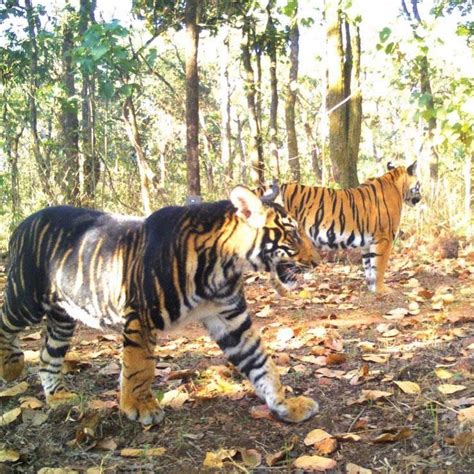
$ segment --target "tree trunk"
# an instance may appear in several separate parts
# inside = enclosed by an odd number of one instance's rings
[[[344,188],[358,186],[357,169],[357,156],[359,147],[361,124],[361,98],[358,89],[354,90],[354,100],[349,99],[351,95],[351,87],[357,88],[358,77],[360,69],[360,45],[358,31],[351,47],[351,37],[349,24],[345,25],[346,39],[346,47],[344,48],[342,25],[339,0],[327,0],[325,10],[327,29],[327,87],[326,106],[329,116],[329,154],[331,160],[334,180]],[[356,52],[356,58],[353,57],[353,46]]]
[[[247,158],[243,141],[242,134],[243,129],[241,121],[239,116],[237,116],[237,139],[238,149],[240,157],[240,182],[247,184],[248,180],[247,165]]]
[[[53,187],[51,184],[51,169],[49,161],[44,156],[42,150],[41,142],[38,131],[38,113],[36,101],[38,86],[37,80],[38,70],[38,49],[36,37],[39,20],[34,14],[31,0],[25,0],[26,14],[28,26],[28,34],[31,45],[30,60],[29,97],[29,106],[30,112],[29,119],[31,131],[33,153],[37,166],[42,189],[46,196],[48,196],[50,202],[54,201]]]
[[[199,88],[198,65],[197,61],[198,55],[198,48],[199,32],[197,22],[197,0],[187,0],[185,8],[186,44],[186,127],[187,173],[187,178],[188,194],[192,195],[201,196],[201,191],[199,165]]]
[[[75,205],[80,204],[79,167],[79,123],[78,118],[76,96],[74,72],[72,65],[73,34],[67,17],[63,26],[62,61],[62,78],[65,96],[61,101],[60,108],[61,108],[59,121],[61,126],[62,138],[63,166],[60,170],[57,176],[57,181],[58,185],[63,185],[63,191],[65,203]]]
[[[230,92],[229,73],[228,69],[230,60],[229,47],[229,35],[227,31],[223,47],[221,48],[219,57],[220,61],[220,100],[221,128],[220,132],[221,138],[221,159],[225,175],[230,182],[233,178],[233,164],[231,142],[230,101],[231,94]]]
[[[87,206],[94,207],[96,187],[100,176],[100,161],[96,155],[95,142],[94,100],[95,83],[94,76],[84,70],[82,73],[82,89],[81,93],[82,103],[81,132],[81,145],[83,170],[82,175],[82,189],[81,204]],[[80,0],[79,29],[80,36],[83,36],[90,24],[95,23],[94,14],[96,6],[96,0]]]
[[[135,108],[131,97],[126,97],[123,107],[123,118],[128,137],[135,150],[137,158],[137,164],[139,172],[141,194],[144,213],[147,217],[152,211],[152,207],[151,198],[153,191],[154,174],[146,161],[145,154],[142,144],[140,132],[138,126]]]
[[[241,45],[242,59],[245,72],[245,84],[247,103],[249,111],[249,123],[251,135],[250,140],[250,159],[251,163],[250,172],[250,181],[253,186],[264,185],[264,165],[261,132],[258,117],[256,101],[256,90],[254,76],[254,72],[252,67],[249,40],[250,33],[248,25],[243,30],[243,35]]]
[[[351,35],[351,28],[346,20],[346,41],[346,62],[350,63],[350,67],[346,71],[347,75],[345,97],[351,96],[346,106],[347,136],[348,144],[347,156],[348,164],[347,162],[348,183],[349,187],[355,187],[359,184],[357,176],[357,165],[361,134],[362,110],[362,97],[360,87],[360,59],[361,49],[359,28],[355,25]]]
[[[8,160],[10,164],[11,185],[12,211],[12,224],[17,224],[20,220],[22,215],[21,208],[21,201],[19,179],[19,170],[18,166],[19,158],[18,148],[20,139],[23,133],[23,127],[21,127],[20,131],[12,137],[8,138],[7,152]]]
[[[280,167],[277,136],[278,136],[278,92],[277,67],[277,52],[275,42],[276,30],[272,15],[272,9],[275,3],[274,0],[268,2],[267,7],[268,20],[266,28],[268,45],[267,50],[270,61],[270,65],[269,69],[270,75],[271,100],[270,105],[269,130],[270,151],[272,162],[272,168],[276,173],[276,178],[280,180]]]
[[[315,175],[316,181],[318,185],[322,185],[322,166],[320,157],[319,148],[316,140],[314,137],[310,124],[306,122],[304,125],[308,143],[311,149],[311,161],[313,173]]]
[[[299,32],[297,20],[297,6],[291,21],[292,22],[289,33],[290,51],[290,68],[285,107],[285,116],[287,132],[288,161],[292,176],[295,181],[300,181],[300,165],[295,120],[295,107],[297,96],[298,63],[299,47]]]

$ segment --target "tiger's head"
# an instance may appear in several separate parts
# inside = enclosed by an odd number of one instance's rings
[[[421,186],[416,176],[416,172],[417,162],[415,161],[409,166],[405,169],[404,167],[397,168],[404,171],[405,177],[404,175],[405,180],[404,187],[403,185],[404,192],[403,199],[404,197],[404,202],[411,206],[416,205],[421,199],[421,191],[420,193]],[[387,165],[388,170],[391,171],[397,169],[390,161]]]
[[[299,266],[304,266],[311,263],[311,252],[312,246],[307,238],[302,238],[299,232],[297,223],[284,209],[280,204],[273,202],[274,196],[264,196],[260,198],[246,187],[238,186],[230,193],[230,199],[236,210],[237,217],[247,226],[256,231],[254,243],[250,252],[247,257],[254,269],[272,272],[285,288],[292,288],[296,283],[296,276],[299,272]]]

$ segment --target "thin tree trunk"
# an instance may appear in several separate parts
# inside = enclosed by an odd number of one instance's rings
[[[28,34],[31,45],[30,62],[29,95],[29,106],[30,112],[29,117],[32,139],[33,154],[37,165],[41,186],[43,191],[48,197],[50,202],[54,201],[54,194],[52,191],[53,187],[51,184],[51,169],[49,161],[44,156],[42,150],[41,142],[38,131],[38,113],[36,101],[38,86],[37,78],[38,76],[38,49],[36,36],[39,20],[34,14],[31,0],[25,0],[26,13],[28,28]]]
[[[231,95],[230,91],[229,74],[229,70],[228,70],[230,58],[229,49],[229,35],[227,31],[223,47],[221,48],[219,57],[220,61],[220,102],[221,124],[221,128],[220,132],[221,136],[221,156],[222,164],[225,170],[225,174],[229,181],[232,181],[233,177],[233,164],[231,143],[230,100]]]
[[[354,187],[358,186],[357,167],[361,133],[362,111],[362,97],[360,87],[360,57],[361,49],[359,28],[355,25],[353,34],[350,33],[351,28],[346,20],[347,41],[346,48],[346,61],[350,62],[350,71],[347,69],[347,81],[348,85],[345,91],[345,96],[351,96],[346,106],[347,134],[347,144],[348,148],[347,153],[347,171],[348,175],[347,179],[349,187]]]
[[[144,213],[145,215],[149,215],[152,211],[151,197],[153,193],[154,174],[147,162],[142,144],[142,142],[137,120],[136,113],[133,101],[131,97],[126,97],[123,107],[123,118],[125,125],[126,131],[130,141],[134,148],[136,153],[140,180],[140,188]]]
[[[247,158],[243,141],[242,135],[243,129],[241,121],[239,116],[237,116],[237,139],[238,149],[240,157],[240,181],[246,185],[248,181],[247,164]]]
[[[63,184],[63,190],[66,204],[80,204],[79,167],[79,124],[76,103],[76,96],[74,72],[72,65],[73,33],[67,18],[63,26],[62,63],[62,79],[66,97],[61,101],[60,124],[62,133],[63,157],[63,168],[57,176],[57,182],[59,185]]]
[[[22,213],[21,210],[21,202],[19,178],[19,169],[18,165],[19,161],[19,154],[18,152],[19,142],[24,130],[23,126],[18,133],[8,140],[7,152],[8,160],[10,164],[11,186],[12,210],[12,223],[17,224],[21,218]]]
[[[322,169],[320,156],[319,149],[316,139],[314,137],[311,127],[307,121],[304,125],[308,143],[311,149],[311,161],[313,173],[315,176],[318,185],[322,185]]]
[[[96,154],[95,137],[94,104],[94,97],[95,85],[94,76],[84,70],[82,73],[82,89],[81,93],[82,103],[81,131],[82,171],[82,189],[81,204],[93,207],[95,202],[95,196],[97,184],[100,177],[100,162]],[[80,0],[79,29],[79,33],[83,36],[90,24],[95,23],[94,14],[96,6],[96,0]]]
[[[264,166],[261,131],[259,124],[256,101],[256,90],[254,77],[254,73],[251,62],[249,39],[250,32],[248,27],[245,27],[243,31],[242,43],[241,44],[242,59],[245,72],[245,82],[247,103],[249,111],[249,123],[251,136],[250,139],[250,159],[251,163],[250,172],[250,180],[253,186],[263,185],[264,181]]]
[[[197,61],[198,55],[198,51],[199,31],[197,23],[197,0],[187,0],[185,8],[186,42],[186,127],[187,171],[187,178],[188,194],[197,196],[201,195],[201,191],[199,165],[199,88],[198,65]]]
[[[270,61],[270,65],[269,69],[270,75],[271,100],[270,105],[269,130],[270,148],[270,152],[272,160],[272,169],[275,170],[277,179],[280,180],[280,167],[277,136],[278,136],[278,92],[277,65],[277,53],[275,43],[276,30],[272,15],[272,11],[275,2],[273,0],[268,2],[267,9],[268,19],[266,29],[267,30],[268,44],[267,50]]]
[[[285,107],[285,114],[287,133],[288,157],[289,166],[291,171],[292,177],[295,181],[300,181],[301,176],[296,128],[295,119],[295,108],[297,96],[297,87],[299,60],[298,58],[299,52],[299,31],[297,19],[297,8],[296,6],[293,17],[289,35],[290,49],[290,68]]]

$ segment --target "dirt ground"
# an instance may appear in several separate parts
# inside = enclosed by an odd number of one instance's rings
[[[252,315],[281,372],[289,393],[309,395],[320,402],[320,411],[313,419],[295,426],[274,420],[246,382],[228,363],[200,326],[190,326],[160,339],[154,389],[167,414],[161,424],[147,429],[122,417],[116,406],[121,343],[119,335],[100,333],[83,327],[79,328],[68,358],[66,379],[79,397],[76,404],[47,408],[37,374],[41,327],[32,328],[23,334],[23,346],[26,351],[27,367],[20,379],[9,384],[0,381],[0,435],[0,472],[90,472],[148,472],[187,473],[213,470],[221,472],[307,472],[325,467],[329,472],[434,473],[474,473],[474,375],[473,366],[474,332],[474,253],[463,250],[458,259],[443,259],[430,251],[415,256],[408,251],[393,255],[386,280],[391,292],[377,298],[366,291],[359,265],[341,261],[321,264],[305,281],[302,289],[287,297],[277,295],[265,275],[249,275],[246,292]],[[323,430],[323,441],[306,438],[309,433],[317,429]],[[16,394],[4,395],[4,390],[20,385]]]

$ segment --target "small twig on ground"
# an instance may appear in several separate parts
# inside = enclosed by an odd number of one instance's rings
[[[355,424],[360,418],[363,415],[367,408],[367,406],[364,406],[357,416],[354,419],[351,423],[347,431],[347,433],[350,433],[352,429]]]

